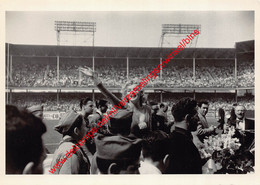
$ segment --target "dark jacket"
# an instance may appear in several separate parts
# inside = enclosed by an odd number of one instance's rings
[[[167,173],[170,174],[202,174],[202,166],[203,162],[202,161],[198,150],[194,144],[192,140],[192,136],[190,132],[178,127],[175,127],[175,130],[171,133],[170,138],[170,164],[168,170],[167,168]]]

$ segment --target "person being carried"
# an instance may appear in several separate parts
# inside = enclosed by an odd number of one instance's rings
[[[127,83],[124,86],[121,91],[123,100],[121,100],[118,98],[103,86],[102,82],[98,79],[97,74],[92,71],[92,69],[88,68],[80,68],[79,70],[84,74],[90,77],[91,77],[95,84],[101,92],[114,106],[118,106],[123,109],[131,109],[133,112],[133,121],[131,127],[131,132],[140,137],[144,134],[142,133],[152,129],[151,122],[152,117],[151,113],[151,109],[149,106],[145,105],[145,102],[147,102],[147,94],[145,94],[143,89],[138,89],[138,91],[133,94],[131,94],[130,98],[126,98],[126,95],[130,94],[136,86],[137,85],[131,85]]]

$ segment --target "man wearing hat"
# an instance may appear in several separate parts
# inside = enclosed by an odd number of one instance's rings
[[[120,109],[114,116],[110,118],[107,123],[108,127],[108,132],[113,135],[117,135],[128,136],[130,133],[132,121],[133,113],[134,112],[128,109]]]
[[[41,119],[43,119],[43,106],[39,105],[33,105],[34,106],[30,106],[28,109],[27,107],[28,112],[32,113],[32,114]]]
[[[95,138],[95,142],[97,147],[96,157],[96,161],[98,170],[98,173],[105,174],[140,174],[138,169],[140,165],[140,161],[139,161],[141,150],[141,140],[134,137],[127,137],[116,135],[106,136],[101,134],[97,134],[99,135]]]
[[[115,115],[107,120],[108,133],[104,134],[100,134],[98,137],[99,139],[102,135],[105,137],[117,136],[120,137],[128,137],[130,133],[130,131],[132,120],[133,112],[127,109],[120,109]],[[94,155],[92,161],[91,170],[91,174],[98,174],[97,159],[98,150]],[[96,141],[96,139],[95,138],[96,147],[98,147]],[[104,116],[103,123],[105,121],[105,117]]]
[[[59,123],[54,129],[63,135],[63,137],[57,150],[55,151],[51,166],[55,166],[59,162],[61,158],[66,157],[67,159],[61,166],[59,169],[56,169],[55,174],[89,174],[90,164],[89,160],[87,156],[78,142],[85,136],[88,130],[86,123],[86,121],[83,116],[72,110],[64,114]],[[74,149],[74,152],[69,152]]]

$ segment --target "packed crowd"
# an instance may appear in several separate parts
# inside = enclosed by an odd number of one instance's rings
[[[12,99],[12,103],[20,107],[29,107],[41,103],[44,107],[44,111],[56,111],[65,112],[71,110],[79,110],[78,104],[78,100],[83,98],[87,95],[84,93],[61,93],[58,104],[57,101],[57,95],[55,94],[38,93],[32,94],[27,95],[23,93],[21,94],[14,94]],[[212,98],[212,94],[207,94],[203,99],[208,101],[210,103],[209,110],[212,111],[217,111],[220,107],[227,111],[232,109],[232,105],[236,103],[235,99],[231,97],[224,96],[220,97]],[[171,94],[163,95],[163,102],[169,105],[170,107],[183,97],[187,97],[188,96],[182,93],[178,94]],[[247,110],[255,110],[255,104],[254,97],[248,97],[244,96],[239,98],[239,102],[245,106]],[[156,102],[160,102],[160,94],[156,93],[149,93],[148,98]],[[95,99],[100,99],[103,97],[95,93]]]
[[[254,63],[246,61],[239,63],[237,77],[238,81],[236,86],[234,75],[234,65],[218,66],[204,66],[196,65],[196,79],[193,79],[193,70],[191,65],[182,65],[178,64],[169,66],[163,70],[162,78],[158,78],[148,85],[148,87],[237,87],[254,87]],[[59,82],[57,79],[57,69],[55,65],[37,64],[28,64],[24,63],[18,63],[13,65],[13,72],[9,82],[9,86],[22,87],[54,87],[58,86],[63,87],[93,87],[94,85],[90,79],[80,74],[79,69],[80,65],[75,65],[68,63],[60,65],[59,76]],[[126,76],[127,74],[125,65],[118,63],[114,64],[109,62],[109,65],[101,65],[95,66],[95,69],[106,86],[113,87],[121,87],[127,80]],[[156,66],[155,62],[152,63],[139,61],[143,65],[130,65],[129,70],[129,77],[128,81],[138,79],[144,76]]]
[[[143,89],[135,90],[135,84],[126,84],[122,90],[122,97],[131,92],[135,93],[131,99],[117,109],[115,106],[122,100],[107,89],[92,70],[81,68],[81,72],[90,78],[108,101],[99,98],[95,103],[89,97],[78,100],[78,107],[79,111],[71,110],[65,113],[54,128],[62,137],[61,142],[53,155],[47,170],[43,171],[42,165],[46,156],[41,137],[46,131],[46,127],[43,122],[43,106],[34,106],[21,109],[11,105],[6,105],[6,174],[15,174],[45,173],[52,174],[193,174],[212,173],[212,156],[203,156],[200,152],[208,149],[204,142],[205,138],[211,138],[223,134],[221,138],[228,136],[228,140],[223,139],[223,145],[221,150],[231,146],[231,140],[235,142],[239,141],[242,143],[235,143],[236,149],[228,148],[232,153],[227,156],[242,157],[239,162],[226,165],[226,161],[215,161],[222,165],[215,169],[213,173],[248,173],[254,171],[254,137],[251,133],[254,129],[254,121],[246,118],[245,114],[246,108],[242,105],[234,105],[229,118],[225,118],[225,110],[219,109],[220,118],[216,127],[207,122],[206,115],[209,109],[209,104],[206,100],[198,102],[191,98],[182,98],[173,103],[171,109],[166,103],[159,103],[149,98]],[[251,130],[250,134],[245,134],[246,130]]]

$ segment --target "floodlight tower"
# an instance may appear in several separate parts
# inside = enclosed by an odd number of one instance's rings
[[[190,44],[189,47],[196,47],[199,35],[201,34],[201,29],[201,25],[195,24],[162,24],[162,33],[161,35],[159,44],[161,48],[164,47],[172,47],[170,48],[177,47],[179,44],[180,40],[181,40],[189,35],[194,32],[195,28],[196,29],[200,32],[200,34],[193,39]]]
[[[96,22],[86,22],[66,21],[55,21],[55,30],[57,33],[57,45],[65,45],[84,46],[94,46],[94,35],[96,31]]]
[[[94,51],[94,38],[96,30],[96,22],[86,22],[66,21],[55,21],[55,30],[57,33],[57,45],[64,45],[85,46],[91,46],[93,47],[92,56],[92,67],[94,71],[95,56]],[[57,56],[57,81],[59,81],[59,68],[60,58],[61,57]],[[80,71],[79,72],[79,85],[81,82],[82,75]],[[72,42],[73,44],[70,43]]]

